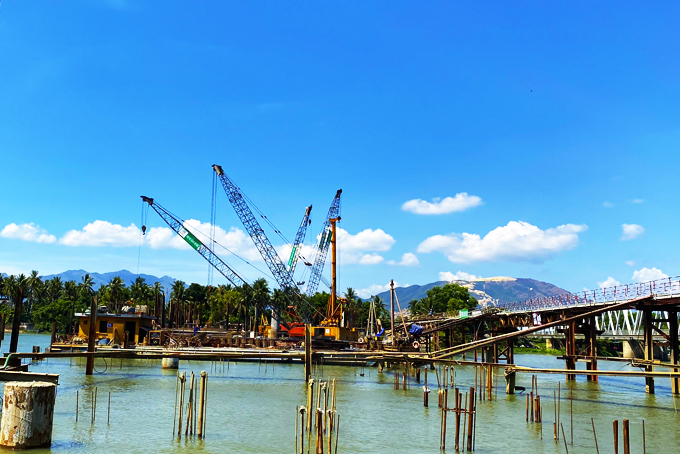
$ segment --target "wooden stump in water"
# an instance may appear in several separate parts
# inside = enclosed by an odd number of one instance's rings
[[[4,390],[4,405],[0,427],[0,446],[8,447],[14,449],[21,449],[43,447],[49,447],[51,443],[53,416],[56,393],[56,384],[44,382],[6,382]]]

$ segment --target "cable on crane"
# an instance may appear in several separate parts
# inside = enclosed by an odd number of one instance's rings
[[[292,244],[292,242],[286,238],[283,234],[255,204],[241,189],[239,186],[234,185],[238,190],[241,197],[245,199],[255,210],[259,214],[261,218],[265,220],[265,221],[282,240],[286,243]]]
[[[217,176],[213,171],[212,187],[211,196],[211,200],[210,235],[210,241],[211,249],[214,250],[215,240],[216,209],[216,204],[217,184]],[[214,271],[213,266],[209,263],[208,272],[208,286],[212,285],[213,281]]]
[[[213,244],[218,246],[228,252],[265,276],[275,281],[275,279],[264,271],[258,268],[252,264],[247,260],[234,252],[225,246],[218,242],[213,240]],[[196,232],[195,233],[207,238],[209,238],[208,235],[197,229],[193,229],[192,233]],[[182,221],[185,228],[189,230],[188,225],[184,225],[184,221]]]
[[[137,275],[139,278],[139,274],[141,255],[141,249],[143,238],[146,232],[146,222],[148,218],[148,211],[149,205],[142,200],[141,219],[141,228],[138,247]]]

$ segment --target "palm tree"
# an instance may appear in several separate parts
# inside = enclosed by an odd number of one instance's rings
[[[356,305],[357,301],[356,294],[353,288],[348,287],[345,293],[346,302],[346,306],[348,315],[346,322],[346,326],[354,326],[355,322],[355,317],[357,308]]]
[[[116,276],[109,282],[109,289],[111,294],[111,298],[114,305],[115,313],[120,316],[120,308],[118,300],[122,291],[124,287],[124,283],[121,277]]]
[[[252,299],[255,311],[254,312],[254,329],[257,329],[258,319],[258,311],[261,311],[269,305],[270,295],[270,290],[268,284],[266,280],[262,278],[256,280],[253,284]]]
[[[55,277],[49,281],[48,280],[47,287],[47,292],[50,303],[55,303],[59,298],[61,294],[63,289],[63,285],[60,277]]]
[[[74,333],[74,322],[73,318],[75,313],[75,305],[77,300],[79,296],[79,290],[77,285],[75,281],[68,281],[64,284],[63,291],[63,295],[67,300],[71,302],[72,308],[69,324],[69,332]]]
[[[82,281],[79,285],[81,292],[86,291],[90,294],[94,293],[94,291],[92,287],[94,284],[93,278],[88,274],[86,274],[82,277]]]
[[[154,286],[151,289],[151,295],[154,301],[154,308],[153,315],[158,319],[160,315],[161,309],[161,304],[164,304],[164,292],[161,286],[160,282],[155,282]]]
[[[9,291],[8,293],[14,305],[14,310],[12,330],[11,338],[10,342],[9,353],[15,353],[17,350],[20,325],[20,321],[22,313],[23,301],[28,291],[28,280],[24,274],[21,274],[18,278],[14,276],[10,277],[9,282],[5,281],[5,286]]]
[[[177,323],[178,327],[183,322],[179,320],[180,311],[186,302],[185,289],[185,284],[182,280],[177,280],[173,283],[170,297],[174,307],[173,316],[173,322]]]
[[[238,301],[237,318],[241,313],[243,316],[243,326],[244,330],[247,330],[247,319],[253,299],[252,297],[253,289],[249,284],[245,283],[239,290],[239,294],[240,296]]]
[[[28,318],[30,319],[32,311],[33,306],[36,300],[42,292],[43,287],[43,283],[37,271],[33,270],[28,278],[28,293],[26,313]]]

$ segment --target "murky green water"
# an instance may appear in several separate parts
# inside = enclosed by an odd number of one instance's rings
[[[31,366],[31,371],[61,374],[55,412],[52,453],[114,452],[119,453],[183,452],[230,453],[294,453],[295,407],[306,402],[301,365],[268,365],[253,363],[231,363],[225,372],[213,370],[210,362],[180,362],[182,371],[208,371],[210,377],[205,441],[175,439],[172,435],[176,373],[161,370],[159,360],[123,361],[96,361],[97,374],[88,378],[84,373],[84,361],[50,360]],[[436,384],[427,410],[422,406],[422,387],[413,383],[410,391],[394,390],[392,373],[378,374],[375,368],[365,368],[363,377],[356,368],[326,366],[317,372],[325,377],[337,377],[337,408],[341,416],[339,453],[439,453],[440,415],[437,406]],[[670,380],[656,379],[657,395],[651,396],[644,393],[644,379],[601,377],[598,384],[589,383],[579,376],[571,389],[573,396],[574,444],[568,443],[569,453],[595,453],[591,418],[594,418],[600,452],[613,453],[612,420],[629,418],[631,426],[631,453],[642,452],[642,420],[645,420],[647,453],[680,453],[680,415],[674,410],[680,399],[670,397]],[[514,452],[549,453],[566,452],[563,443],[556,444],[552,439],[553,393],[559,380],[562,388],[561,423],[570,442],[569,389],[562,375],[541,375],[538,380],[544,408],[543,440],[539,424],[525,422],[525,395],[505,396],[503,381],[494,401],[479,401],[476,434],[476,453]],[[517,355],[518,365],[561,368],[564,364],[548,355]],[[33,345],[48,346],[49,335],[21,335],[20,350],[28,352]],[[473,368],[456,367],[456,384],[463,388],[474,383]],[[96,422],[91,426],[91,391],[95,386],[99,389]],[[453,452],[454,417],[449,417],[448,451]],[[600,369],[631,369],[623,364],[600,362]],[[518,375],[517,385],[530,388],[531,375]],[[111,395],[111,422],[107,425],[107,401],[109,391]],[[79,421],[75,421],[76,391],[80,394]]]

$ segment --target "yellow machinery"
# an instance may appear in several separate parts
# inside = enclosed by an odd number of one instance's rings
[[[331,292],[328,303],[326,316],[320,324],[322,326],[314,328],[314,334],[343,341],[358,341],[358,333],[355,328],[349,328],[342,326],[343,322],[344,304],[346,304],[346,299],[337,297],[337,287],[336,264],[337,253],[336,240],[336,224],[341,217],[328,219],[331,223],[331,244],[332,256],[331,269],[332,273],[331,288]]]

